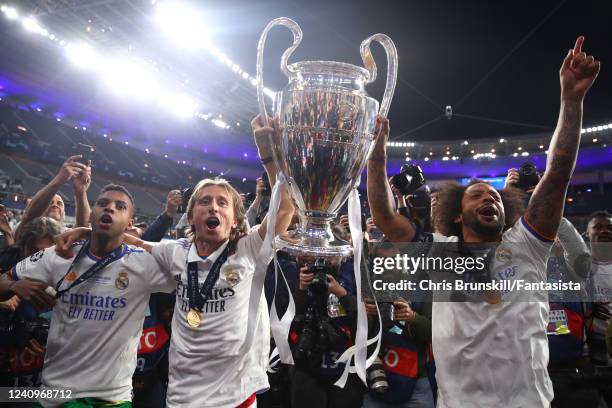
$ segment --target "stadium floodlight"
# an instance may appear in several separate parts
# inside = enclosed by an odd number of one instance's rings
[[[206,28],[207,24],[202,13],[183,4],[175,2],[170,3],[159,3],[156,7],[156,21],[162,31],[166,33],[179,47],[196,49],[207,47],[208,42]]]
[[[171,111],[178,116],[186,118],[193,115],[196,111],[197,107],[196,103],[193,99],[188,96],[184,95],[171,95],[165,98],[165,102]]]
[[[216,126],[222,128],[226,128],[228,127],[227,123],[220,119],[215,119],[217,118],[211,120],[211,122]]]
[[[16,19],[20,16],[15,8],[6,6],[2,10],[8,19]]]
[[[43,29],[37,21],[32,17],[29,17],[25,18],[21,21],[24,28],[28,31],[36,33],[40,33]]]
[[[105,80],[108,86],[114,91],[121,94],[127,94],[134,97],[147,100],[152,100],[159,94],[158,81],[152,71],[145,64],[129,58],[120,57],[106,60],[103,65],[99,67],[100,74]]]
[[[74,63],[77,67],[82,68],[92,68],[98,66],[100,66],[99,59],[92,47],[87,44],[83,43],[71,44],[66,45],[65,49],[68,57],[70,61]]]

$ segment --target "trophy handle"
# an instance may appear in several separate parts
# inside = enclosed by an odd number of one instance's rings
[[[257,50],[257,64],[256,68],[257,82],[257,92],[260,115],[264,123],[268,124],[268,118],[265,106],[263,79],[263,56],[265,43],[268,33],[272,27],[279,25],[285,26],[291,30],[293,35],[293,43],[291,47],[285,50],[281,58],[281,63],[280,67],[282,71],[288,78],[295,74],[294,70],[287,66],[287,61],[293,52],[301,42],[302,38],[302,31],[298,24],[292,19],[285,17],[281,17],[273,20],[266,26],[259,39]]]
[[[384,34],[379,33],[369,37],[361,43],[360,51],[364,65],[370,74],[366,83],[370,83],[376,80],[377,74],[377,68],[370,49],[370,44],[373,40],[379,42],[384,48],[387,55],[387,76],[385,92],[380,107],[379,114],[386,117],[388,113],[391,101],[393,97],[397,79],[397,73],[398,59],[396,47],[390,37]]]

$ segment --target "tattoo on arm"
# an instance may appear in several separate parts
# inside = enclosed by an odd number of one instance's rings
[[[380,162],[371,161],[368,165],[367,173],[368,181],[368,199],[371,211],[376,224],[392,242],[411,241],[415,233],[414,227],[409,220],[395,211],[393,195],[387,179],[385,164]]]
[[[547,167],[541,181],[536,188],[530,200],[525,217],[530,224],[541,234],[546,237],[553,238],[556,234],[563,212],[567,188],[574,169],[579,146],[582,117],[582,101],[563,101],[558,123],[550,144],[548,152]]]

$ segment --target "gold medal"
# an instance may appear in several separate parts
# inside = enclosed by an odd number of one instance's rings
[[[192,309],[188,312],[187,317],[187,322],[190,327],[195,328],[199,327],[201,323],[201,313],[193,309]]]

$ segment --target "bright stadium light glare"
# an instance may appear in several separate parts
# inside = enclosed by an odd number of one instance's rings
[[[3,11],[8,19],[17,19],[19,16],[17,10],[11,7],[6,7],[1,11]]]
[[[180,47],[185,48],[203,48],[207,46],[207,33],[205,29],[207,24],[202,14],[190,8],[183,4],[172,2],[174,3],[159,3],[156,8],[157,9],[156,20],[159,27],[164,32]]]
[[[211,120],[211,122],[216,126],[222,128],[226,128],[228,127],[227,123],[220,119],[215,119],[217,118]]]
[[[36,33],[40,33],[43,29],[37,21],[32,17],[28,17],[24,19],[23,18],[22,23],[23,27],[28,31]]]
[[[68,57],[77,67],[82,68],[89,68],[99,66],[98,57],[92,47],[87,44],[83,43],[77,44],[68,44],[65,48]]]
[[[118,93],[133,96],[140,99],[151,100],[159,93],[158,82],[150,69],[145,64],[126,58],[117,58],[106,61],[100,69],[100,73],[112,90]]]
[[[197,106],[194,100],[188,96],[182,95],[176,95],[165,98],[165,102],[171,111],[178,116],[183,117],[187,117],[191,116],[196,112]]]

